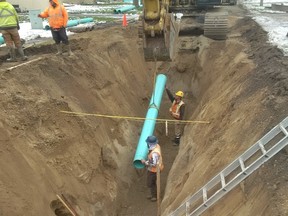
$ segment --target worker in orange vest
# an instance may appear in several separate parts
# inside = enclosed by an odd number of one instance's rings
[[[74,53],[72,53],[68,38],[66,31],[66,28],[68,20],[68,14],[64,6],[60,4],[58,0],[49,0],[50,6],[44,10],[45,11],[39,14],[38,13],[38,17],[43,18],[48,18],[48,20],[51,30],[52,36],[56,44],[57,50],[57,54],[55,55],[62,55],[62,47],[60,43],[61,42],[67,46],[68,51],[68,55],[72,55]]]
[[[151,194],[146,197],[152,201],[152,202],[157,201],[157,164],[159,167],[160,171],[162,171],[164,167],[162,160],[161,150],[157,137],[152,135],[147,137],[146,141],[149,152],[148,153],[148,160],[141,160],[142,163],[146,165],[147,169],[147,185],[149,189],[150,187],[150,192]]]
[[[185,104],[182,99],[184,96],[184,95],[183,91],[177,91],[174,96],[168,88],[166,88],[166,91],[169,98],[172,103],[171,107],[170,107],[169,111],[171,115],[175,120],[180,120],[175,122],[175,132],[174,145],[178,145],[180,144],[180,140],[182,133],[182,127],[180,123],[181,119],[182,121],[184,117],[185,108]]]

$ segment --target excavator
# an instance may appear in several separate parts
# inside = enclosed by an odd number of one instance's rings
[[[175,54],[177,40],[179,35],[197,35],[204,34],[204,36],[217,40],[225,40],[226,38],[228,26],[228,13],[216,6],[227,5],[235,5],[237,0],[143,0],[143,10],[139,18],[138,34],[141,39],[143,48],[145,61],[172,61]],[[182,23],[187,22],[188,19],[188,24],[184,25],[186,27],[182,29]]]

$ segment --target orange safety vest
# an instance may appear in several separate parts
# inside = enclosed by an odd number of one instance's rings
[[[179,119],[180,117],[180,108],[184,103],[182,100],[178,103],[177,104],[175,99],[172,104],[172,105],[169,110],[171,114],[175,119]]]
[[[161,172],[164,168],[164,165],[162,161],[161,149],[159,144],[157,144],[155,148],[150,152],[148,156],[148,160],[151,161],[152,159],[152,155],[153,153],[157,153],[159,155],[159,159],[158,164]],[[157,171],[157,167],[155,166],[148,166],[148,170],[151,172],[152,172],[156,173]]]
[[[48,20],[50,27],[55,29],[68,26],[67,25],[68,19],[68,14],[64,6],[61,6],[58,0],[52,0],[58,5],[54,8],[51,6],[47,7],[44,12],[40,14],[42,18],[48,18]]]

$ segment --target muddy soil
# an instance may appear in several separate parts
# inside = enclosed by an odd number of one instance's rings
[[[199,189],[210,179],[287,116],[288,77],[287,73],[288,59],[276,48],[267,43],[267,34],[238,6],[229,7],[229,33],[226,41],[216,41],[203,37],[180,37],[179,42],[179,51],[174,62],[145,63],[142,51],[139,47],[136,24],[131,24],[126,28],[116,26],[71,36],[70,40],[75,56],[55,56],[56,48],[51,40],[24,50],[31,61],[24,64],[4,62],[7,52],[1,47],[0,70],[0,216],[73,215],[59,201],[59,197],[63,198],[74,212],[81,216],[142,215],[157,215],[158,203],[145,199],[148,191],[145,185],[145,170],[135,170],[132,161],[144,121],[126,119],[125,116],[145,117],[153,87],[154,76],[160,73],[167,74],[167,87],[173,91],[181,90],[185,92],[186,111],[185,119],[192,121],[186,124],[180,146],[176,147],[172,145],[173,125],[169,125],[168,136],[166,136],[165,125],[157,123],[155,133],[159,138],[162,147],[165,169],[161,176],[161,215],[167,215],[181,204],[185,198]],[[205,215],[288,215],[288,194],[287,151],[283,150],[249,177],[215,205],[207,210]],[[170,119],[168,112],[170,104],[168,97],[164,94],[158,117]],[[196,122],[209,120],[209,124]]]

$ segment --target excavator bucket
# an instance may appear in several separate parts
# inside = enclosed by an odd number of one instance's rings
[[[168,13],[165,19],[165,23],[163,31],[162,30],[163,33],[159,35],[154,35],[156,36],[152,37],[149,35],[142,33],[144,55],[145,61],[172,61],[173,58],[175,53],[177,40],[180,26],[180,23],[175,20],[174,16],[170,13]]]
[[[159,38],[152,37],[154,38],[146,38],[146,45],[143,50],[144,51],[144,55],[145,61],[171,61],[171,59],[169,47],[166,47],[164,38],[162,37],[157,37]]]

